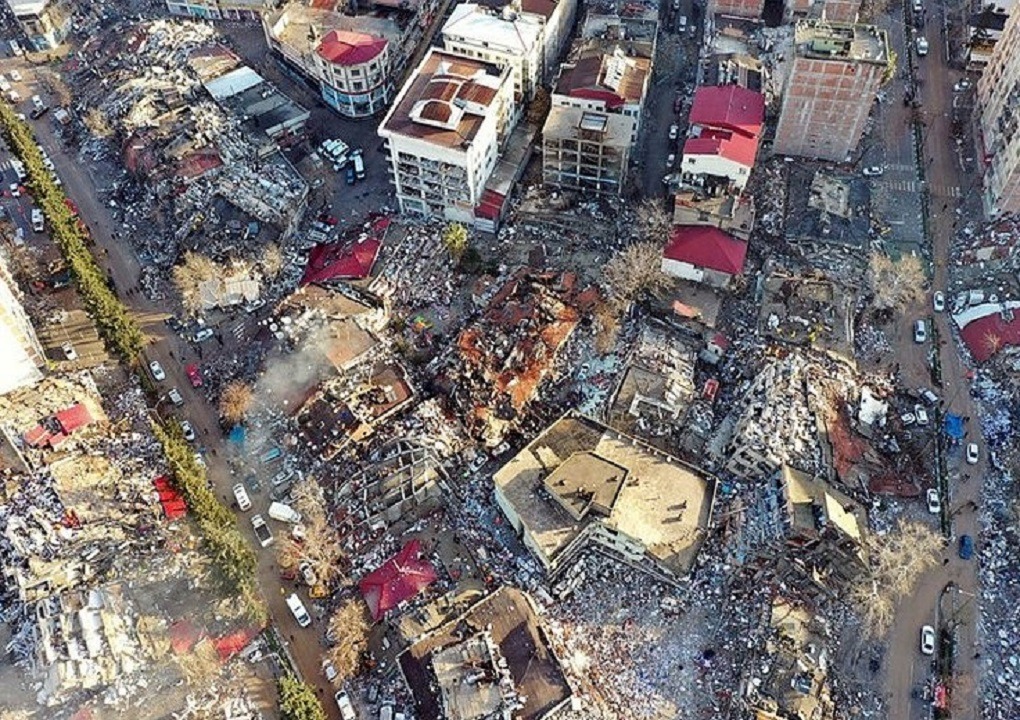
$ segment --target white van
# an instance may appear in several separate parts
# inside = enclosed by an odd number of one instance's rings
[[[380,708],[379,716],[379,720],[393,720],[393,709],[390,705],[385,705]]]
[[[293,593],[286,598],[286,602],[294,617],[300,627],[305,628],[311,625],[311,619],[306,610],[300,598],[296,593]]]
[[[365,178],[365,170],[363,160],[361,153],[353,155],[353,160],[355,173],[356,177],[360,180]]]
[[[300,523],[302,518],[301,514],[296,511],[287,504],[273,501],[268,508],[268,515],[277,521],[294,524]]]
[[[31,219],[33,230],[36,232],[44,232],[44,218],[43,214],[39,208],[33,208],[31,212]]]
[[[248,511],[251,507],[251,501],[246,490],[242,484],[238,483],[233,486],[232,490],[239,509],[242,513]]]

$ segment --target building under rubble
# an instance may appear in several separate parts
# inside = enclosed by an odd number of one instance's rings
[[[363,509],[361,521],[371,526],[381,523],[388,526],[428,500],[439,496],[447,480],[447,474],[434,450],[418,440],[409,438],[399,438],[385,442],[371,454],[379,457],[375,462],[360,462],[358,471],[344,481],[339,490],[338,497],[351,496],[357,498],[356,506]]]
[[[597,422],[581,416],[566,415],[545,430],[493,475],[496,502],[508,521],[552,578],[557,579],[586,550],[604,553],[667,582],[674,582],[691,569],[710,525],[715,495],[715,480],[707,474],[663,452]]]

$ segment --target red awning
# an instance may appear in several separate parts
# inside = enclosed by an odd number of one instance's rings
[[[87,408],[82,403],[77,403],[71,407],[56,413],[55,417],[60,426],[65,434],[71,434],[77,429],[94,422]]]
[[[398,554],[388,560],[384,564],[361,580],[359,589],[367,604],[374,621],[379,621],[389,610],[414,597],[438,578],[435,571],[427,561],[420,558],[420,541],[412,540],[405,545]]]

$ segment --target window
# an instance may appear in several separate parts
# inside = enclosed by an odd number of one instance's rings
[[[356,92],[364,89],[364,83],[360,81],[354,81],[352,85],[352,89]]]

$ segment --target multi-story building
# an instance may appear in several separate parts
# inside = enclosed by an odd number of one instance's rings
[[[291,2],[280,10],[263,16],[263,27],[268,45],[297,73],[308,78],[318,86],[322,99],[340,114],[349,117],[366,117],[381,113],[393,98],[395,87],[394,80],[402,70],[405,57],[404,49],[414,23],[402,25],[398,20],[399,11],[381,11],[364,15],[345,15],[340,4],[334,7],[331,2],[306,5],[302,2]]]
[[[506,8],[499,14],[474,3],[462,3],[455,6],[442,31],[444,47],[447,51],[478,59],[498,66],[511,68],[516,93],[526,102],[531,100],[542,81],[545,67],[543,35],[545,28],[539,17],[525,13],[517,14]]]
[[[70,31],[72,15],[70,3],[65,0],[7,0],[10,9],[28,40],[30,45],[29,50],[43,51],[57,47],[62,43]]]
[[[863,133],[878,91],[892,67],[887,31],[872,26],[803,21],[796,25],[794,56],[786,79],[783,102],[773,150],[780,155],[794,155],[840,162],[845,162],[855,149]]]
[[[0,250],[0,367],[4,368],[0,375],[0,395],[19,388],[31,385],[42,379],[46,363],[45,354],[37,338],[32,324],[21,303],[21,293],[8,269],[6,253]]]
[[[276,3],[272,0],[166,0],[167,9],[172,14],[210,20],[257,20],[263,12],[275,7]]]
[[[759,93],[736,86],[712,86],[699,88],[696,92],[689,116],[689,138],[684,142],[681,167],[684,183],[704,188],[715,187],[740,191],[745,187],[755,162],[765,111],[764,97]]]
[[[509,67],[503,68],[475,59],[432,48],[406,82],[377,132],[387,143],[390,173],[401,211],[468,223],[474,223],[474,213],[512,128],[512,120],[516,113],[512,73]]]
[[[861,0],[785,0],[784,7],[784,21],[789,23],[807,19],[820,19],[832,22],[855,23],[858,18]]]
[[[651,44],[631,43],[627,45],[591,40],[576,46],[569,62],[562,65],[551,100],[552,107],[571,107],[592,113],[607,114],[621,114],[633,120],[631,143],[635,143],[639,134],[643,107],[651,74],[653,48]]]
[[[711,0],[709,4],[708,9],[711,14],[755,19],[761,17],[765,6],[765,0]]]
[[[543,53],[544,65],[543,74],[547,79],[554,73],[565,50],[574,26],[578,4],[577,0],[515,0],[509,7],[510,11],[525,14],[543,24]]]
[[[996,44],[991,59],[977,84],[978,105],[977,110],[984,162],[984,192],[986,209],[991,215],[1020,211],[1020,116],[1020,14],[1014,11],[1007,20],[1001,37]]]
[[[543,182],[554,187],[606,194],[620,194],[625,185],[632,136],[636,122],[633,117],[619,114],[590,111],[568,106],[552,106],[543,129]]]

